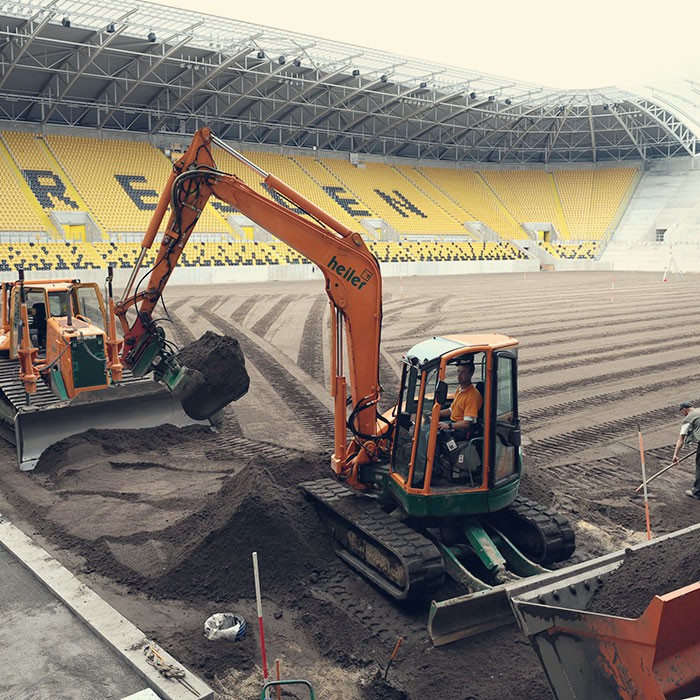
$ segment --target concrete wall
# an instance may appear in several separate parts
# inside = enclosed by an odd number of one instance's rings
[[[239,283],[252,283],[272,281],[291,281],[317,279],[322,280],[324,274],[314,265],[272,265],[267,266],[213,267],[194,268],[190,267],[177,267],[167,285],[201,285]],[[430,262],[400,263],[382,263],[381,269],[383,277],[454,275],[523,272],[535,272],[539,270],[539,263],[535,260],[516,260],[510,261]],[[26,272],[27,280],[38,279],[78,278],[83,282],[93,281],[102,284],[105,280],[107,270],[76,270],[33,273]],[[115,270],[114,290],[117,297],[127,283],[132,271],[128,269]],[[13,281],[17,279],[16,273],[1,272],[0,281]],[[142,277],[146,270],[142,270],[138,278]]]

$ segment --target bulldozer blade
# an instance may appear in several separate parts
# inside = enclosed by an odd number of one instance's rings
[[[700,583],[694,583],[662,595],[655,596],[639,618],[628,618],[585,611],[587,604],[604,584],[607,576],[620,566],[628,552],[621,551],[588,562],[584,567],[570,567],[561,571],[567,575],[554,583],[547,581],[510,596],[514,613],[521,629],[528,637],[541,662],[556,700],[587,700],[594,697],[603,700],[678,700],[697,696],[700,689]],[[633,551],[699,530],[700,523],[629,548]]]
[[[442,601],[433,601],[429,612],[428,627],[429,636],[435,646],[445,645],[514,622],[515,618],[511,601],[514,597],[524,595],[533,590],[541,590],[545,587],[558,588],[562,582],[573,576],[588,577],[590,571],[600,566],[602,562],[606,562],[614,568],[621,560],[624,553],[615,553],[590,561],[505,583],[488,589],[466,594]]]
[[[15,443],[19,467],[23,471],[33,470],[43,452],[52,445],[61,440],[92,428],[105,429],[151,428],[166,424],[182,427],[198,424],[210,425],[193,419],[183,412],[180,402],[167,390],[150,380],[143,380],[135,384],[113,387],[104,390],[84,393],[69,403],[59,402],[42,408],[19,410],[14,416],[14,425],[4,432],[6,437]]]

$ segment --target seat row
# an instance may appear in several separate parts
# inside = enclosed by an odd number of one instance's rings
[[[546,171],[536,170],[457,169],[374,162],[354,164],[347,158],[318,157],[245,151],[244,155],[268,172],[274,173],[348,228],[359,230],[363,220],[385,220],[400,236],[466,236],[466,227],[476,223],[486,226],[504,240],[526,240],[525,223],[551,222],[564,240],[601,240],[619,214],[639,172],[633,168],[607,168]],[[167,155],[148,142],[66,135],[0,132],[0,146],[11,160],[9,164],[0,159],[0,184],[7,204],[0,231],[50,231],[50,212],[86,212],[101,230],[104,239],[146,229],[173,165]],[[197,225],[197,231],[230,236],[249,225],[231,205],[209,201]],[[236,175],[262,195],[275,198],[259,175],[244,166],[228,153],[216,151],[217,166]]]
[[[101,269],[111,265],[120,268],[131,268],[135,266],[142,249],[139,243],[96,242],[79,244],[69,243],[38,243],[0,244],[0,272],[23,268],[28,270]],[[526,257],[521,250],[509,242],[405,242],[371,242],[367,245],[380,262],[453,261],[487,260],[514,260]],[[208,243],[190,242],[183,251],[179,264],[188,267],[306,264],[310,262],[292,248],[283,243],[250,242],[246,243],[234,242],[214,244]],[[150,267],[154,264],[158,250],[155,246],[147,252],[143,264]]]

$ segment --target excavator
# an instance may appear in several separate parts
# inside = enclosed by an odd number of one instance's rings
[[[331,309],[331,391],[334,407],[334,450],[331,459],[332,477],[302,484],[305,494],[317,505],[338,543],[338,553],[348,564],[398,601],[425,598],[441,588],[449,575],[474,596],[545,571],[545,566],[568,559],[575,549],[574,532],[566,518],[517,495],[522,467],[517,385],[518,340],[496,333],[444,335],[418,342],[403,355],[400,394],[392,408],[380,410],[379,360],[382,317],[382,278],[379,263],[361,237],[270,173],[266,173],[205,128],[197,131],[186,153],[175,163],[142,243],[142,252],[123,297],[114,307],[124,333],[121,363],[139,376],[153,369],[182,399],[186,413],[199,419],[226,406],[248,387],[200,384],[195,373],[179,363],[153,313],[209,198],[213,196],[238,210],[311,261],[323,272]],[[441,413],[449,408],[458,386],[459,365],[470,362],[483,405],[468,439],[451,438],[444,443],[437,433]],[[253,170],[288,206],[261,195],[236,176],[218,169],[211,152],[217,145]],[[153,242],[169,207],[170,213],[150,277],[142,290],[133,291],[140,264]],[[453,622],[455,611],[444,605],[431,612],[434,629]],[[470,621],[474,631],[493,624],[491,620]],[[470,618],[480,615],[470,605],[458,604]]]
[[[96,283],[70,279],[26,279],[24,270],[19,269],[16,281],[2,283],[0,342],[0,431],[3,437],[16,446],[17,461],[21,471],[33,470],[45,449],[62,439],[90,428],[153,427],[166,423],[183,426],[199,422],[187,416],[177,398],[165,388],[148,378],[137,377],[122,365],[118,355],[122,340],[117,339],[112,288],[113,271],[110,267],[106,281],[107,301]]]

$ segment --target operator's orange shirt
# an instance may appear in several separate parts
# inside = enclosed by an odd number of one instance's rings
[[[451,405],[451,414],[450,419],[454,422],[465,420],[475,421],[483,402],[482,396],[472,383],[466,389],[462,389],[462,386],[458,387]]]

